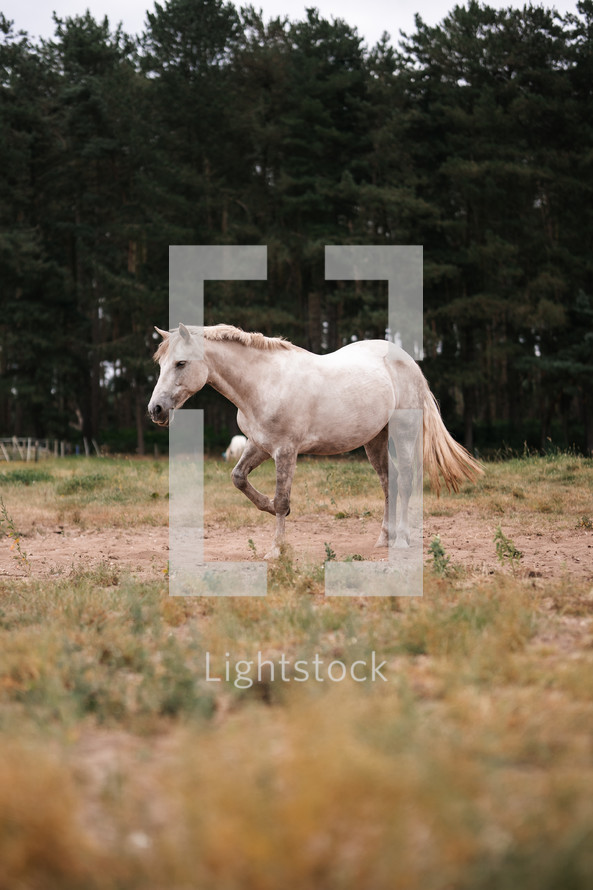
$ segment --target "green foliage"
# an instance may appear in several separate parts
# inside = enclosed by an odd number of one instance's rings
[[[0,485],[23,485],[27,486],[35,483],[52,481],[52,475],[46,471],[34,468],[32,469],[27,468],[25,469],[17,469],[6,472],[0,472]]]
[[[449,564],[451,559],[443,547],[439,535],[435,535],[431,540],[428,551],[432,558],[432,571],[437,575],[443,577],[447,576],[451,570]]]
[[[333,549],[330,543],[324,541],[324,545],[326,556],[325,563],[336,559],[336,553]]]
[[[200,683],[197,668],[199,654],[189,646],[183,650],[162,618],[161,599],[167,595],[160,584],[138,584],[127,577],[114,576],[112,567],[104,565],[55,582],[49,591],[35,580],[27,590],[27,598],[36,604],[28,610],[28,622],[22,622],[17,614],[20,602],[8,589],[3,591],[3,611],[0,629],[3,640],[0,670],[4,677],[13,677],[2,698],[4,704],[19,705],[21,712],[40,720],[46,719],[69,725],[90,715],[99,724],[138,725],[144,719],[175,716],[186,719],[201,719],[212,715],[212,699],[208,688]]]
[[[96,473],[91,474],[73,475],[69,478],[59,483],[56,487],[56,493],[59,495],[70,495],[92,491],[107,484],[108,482],[108,477],[102,474]]]
[[[513,570],[518,566],[524,554],[517,549],[513,542],[504,535],[500,523],[496,529],[494,539],[497,557],[501,565],[510,564]]]

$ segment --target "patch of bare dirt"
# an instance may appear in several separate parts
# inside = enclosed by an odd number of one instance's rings
[[[91,570],[101,564],[132,573],[141,581],[162,577],[168,561],[168,527],[139,527],[128,529],[83,530],[73,527],[37,530],[21,538],[21,545],[29,557],[33,577],[53,577],[86,569]],[[517,518],[503,521],[503,531],[522,553],[521,574],[544,579],[570,577],[580,580],[593,580],[593,531],[580,528],[532,532],[525,529]],[[321,563],[327,558],[326,543],[335,552],[337,560],[354,555],[373,561],[386,559],[386,551],[373,548],[380,528],[377,521],[355,517],[339,519],[330,516],[304,515],[289,518],[287,525],[287,540],[297,563]],[[442,545],[454,563],[481,574],[488,574],[500,568],[493,539],[496,522],[485,522],[478,512],[470,509],[453,515],[424,517],[423,541],[425,554],[433,536],[440,535]],[[207,561],[237,561],[254,559],[253,549],[248,542],[252,540],[258,558],[262,558],[272,543],[274,524],[271,516],[269,522],[245,526],[232,530],[220,523],[207,524],[204,546]],[[0,577],[25,577],[27,572],[15,549],[10,550],[10,540],[5,538],[0,547]]]
[[[522,553],[521,572],[535,578],[552,579],[569,576],[584,580],[593,580],[593,531],[581,528],[567,529],[558,527],[551,530],[535,531],[526,530],[520,518],[514,517],[502,520],[502,531]],[[424,517],[424,542],[429,541],[435,533],[439,535],[445,550],[451,555],[452,561],[467,568],[490,572],[500,567],[495,548],[494,534],[501,517],[486,523],[476,512],[469,510],[452,516]]]
[[[21,536],[20,544],[30,563],[31,573],[34,577],[52,577],[93,569],[102,564],[112,566],[114,570],[130,571],[140,579],[145,580],[161,576],[167,565],[168,553],[168,527],[139,527],[132,529],[112,529],[84,530],[74,527],[39,531]],[[0,577],[26,577],[28,572],[15,547],[10,548],[10,542],[7,538],[0,548]]]

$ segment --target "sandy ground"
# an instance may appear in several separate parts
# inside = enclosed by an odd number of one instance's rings
[[[161,577],[166,570],[168,557],[168,527],[140,527],[125,529],[82,530],[76,527],[52,528],[45,527],[22,537],[21,546],[27,552],[33,577],[50,577],[96,567],[100,564],[109,565],[119,572],[129,571],[142,580]],[[583,581],[593,580],[593,530],[548,526],[537,532],[527,531],[518,517],[501,520],[504,532],[523,553],[520,574],[534,578],[551,579],[573,578]],[[367,560],[385,560],[386,551],[373,548],[379,529],[375,520],[352,517],[340,519],[315,515],[301,515],[287,520],[287,539],[296,563],[322,563],[326,557],[325,542],[329,543],[339,559],[356,554]],[[423,534],[425,554],[433,535],[440,535],[442,545],[453,562],[479,574],[488,574],[500,568],[492,538],[497,521],[485,521],[479,511],[470,509],[447,516],[425,516]],[[269,522],[247,525],[233,531],[217,523],[207,525],[204,544],[206,560],[211,561],[227,561],[254,560],[254,554],[247,541],[252,540],[259,558],[268,550],[272,540],[274,523],[271,516]],[[0,577],[24,577],[28,572],[11,548],[9,538],[0,543]]]

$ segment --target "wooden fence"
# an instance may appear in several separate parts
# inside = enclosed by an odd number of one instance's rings
[[[48,457],[64,457],[71,454],[80,452],[80,446],[73,446],[65,440],[51,439],[43,439],[39,440],[29,437],[13,437],[0,438],[0,460],[12,461],[10,460],[35,461]],[[89,456],[94,452],[98,455],[102,455],[95,439],[89,440],[83,436],[84,455]]]

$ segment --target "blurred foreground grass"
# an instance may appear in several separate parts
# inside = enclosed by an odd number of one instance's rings
[[[579,890],[593,886],[593,591],[589,583],[565,576],[545,583],[505,569],[484,578],[459,568],[440,578],[427,566],[422,599],[324,599],[322,566],[295,566],[288,556],[270,568],[268,598],[169,599],[165,580],[143,583],[107,564],[56,579],[0,580],[0,889],[243,890],[453,890]],[[47,521],[59,509],[63,522],[166,522],[166,463],[81,460],[2,469],[0,490],[17,528]],[[592,513],[593,463],[568,455],[490,465],[484,481],[454,498],[426,498],[425,511],[461,510],[471,501],[498,523],[496,504],[547,530]],[[300,465],[296,498],[302,509],[373,510],[365,465],[322,461]],[[265,673],[249,687],[225,680],[226,665],[257,659],[270,660],[370,663],[374,651],[388,681],[297,682],[289,669],[286,683]],[[213,511],[234,522],[227,466],[206,464],[206,484]],[[32,468],[46,476],[26,480]]]

